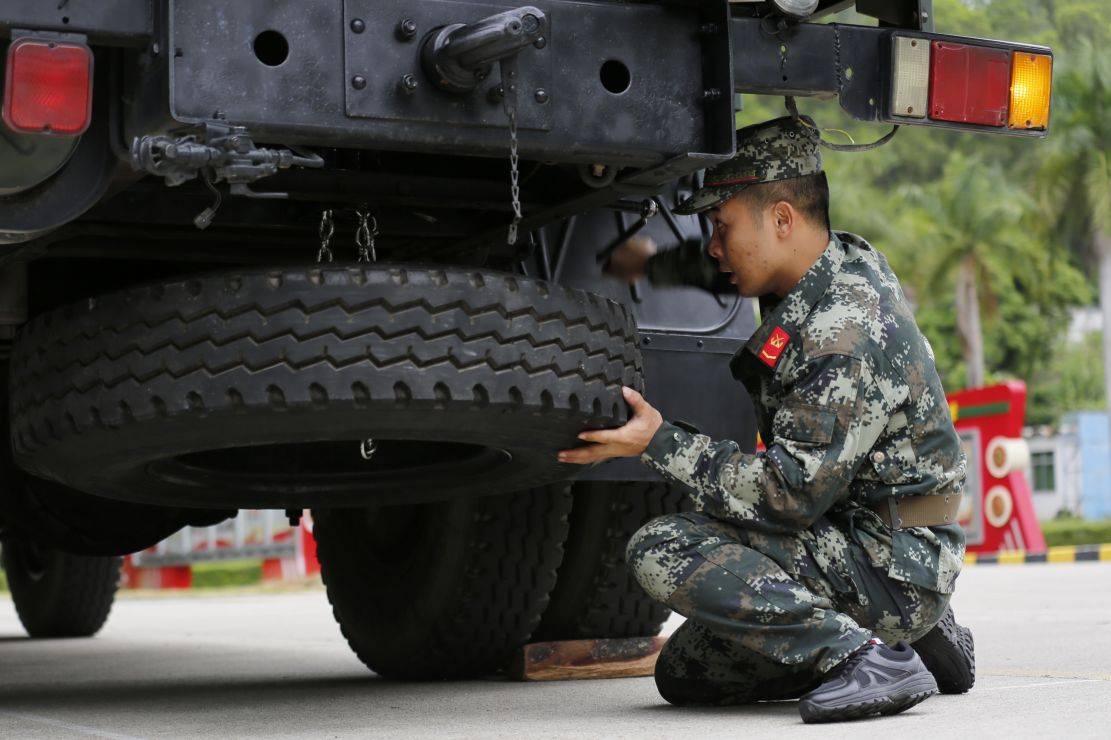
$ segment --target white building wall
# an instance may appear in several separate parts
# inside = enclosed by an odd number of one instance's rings
[[[1026,438],[1032,456],[1037,453],[1052,452],[1054,457],[1054,478],[1055,488],[1051,491],[1039,491],[1034,488],[1035,480],[1031,466],[1027,466],[1024,472],[1031,487],[1036,516],[1040,520],[1052,519],[1063,509],[1079,514],[1081,494],[1080,450],[1074,435],[1034,436]]]

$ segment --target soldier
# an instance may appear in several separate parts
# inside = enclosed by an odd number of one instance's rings
[[[761,324],[729,366],[751,395],[765,452],[745,453],[735,441],[709,439],[684,423],[669,423],[632,388],[624,391],[634,416],[620,429],[582,432],[579,438],[594,444],[558,453],[562,461],[582,464],[636,454],[667,478],[685,487],[695,511],[656,518],[634,534],[627,547],[628,564],[647,593],[688,618],[663,648],[655,670],[658,690],[672,704],[732,704],[800,697],[800,714],[807,723],[898,713],[941,691],[966,692],[974,676],[971,634],[955,622],[948,604],[964,557],[964,533],[956,521],[966,466],[928,341],[921,333],[888,261],[861,237],[829,229],[827,180],[821,168],[818,131],[808,119],[787,117],[739,130],[736,157],[708,171],[703,186],[674,210],[682,214],[707,212],[714,226],[707,257],[697,243],[655,255],[652,243],[636,239],[615,250],[607,271],[630,282],[645,275],[656,285],[685,284],[761,298]]]

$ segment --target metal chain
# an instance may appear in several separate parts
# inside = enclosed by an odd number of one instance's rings
[[[368,438],[360,442],[360,454],[363,459],[368,461],[371,460],[377,449],[377,444],[373,438]]]
[[[517,73],[517,58],[513,56],[500,60],[500,69],[502,80],[503,107],[508,119],[510,143],[510,187],[513,218],[508,228],[507,241],[509,245],[515,245],[518,237],[518,229],[522,216],[522,212],[520,199],[517,108],[518,96]]]
[[[330,242],[334,233],[334,228],[333,213],[331,209],[326,209],[322,211],[321,221],[319,227],[320,246],[316,258],[317,264],[326,261],[330,263],[334,261],[334,255],[330,248]]]
[[[513,218],[508,230],[507,241],[509,245],[515,245],[518,235],[518,227],[522,217],[519,181],[519,164],[516,110],[514,108],[509,114],[510,154],[510,183],[511,201],[513,212]]]
[[[375,239],[378,233],[378,226],[376,218],[372,217],[365,211],[357,210],[356,214],[359,221],[355,237],[358,250],[357,262],[377,262]]]

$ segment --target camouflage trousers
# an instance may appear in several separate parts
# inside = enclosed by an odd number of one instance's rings
[[[950,596],[891,579],[872,564],[862,547],[846,532],[824,519],[809,531],[796,534],[772,534],[745,529],[696,511],[655,518],[632,536],[627,548],[627,561],[645,592],[688,619],[668,640],[656,665],[656,682],[662,696],[672,704],[742,704],[760,700],[796,698],[818,685],[826,672],[876,635],[888,643],[914,640],[927,633],[943,614]],[[815,548],[813,531],[820,530],[823,567],[805,553]]]

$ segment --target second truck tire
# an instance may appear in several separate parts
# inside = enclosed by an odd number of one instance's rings
[[[322,571],[333,613],[352,649],[367,666],[384,677],[421,680],[478,677],[501,669],[514,650],[528,640],[546,606],[562,556],[572,498],[566,485],[554,485],[517,493],[418,505],[314,511],[314,529]]]
[[[8,541],[2,546],[2,560],[10,591],[19,619],[30,636],[34,638],[87,637],[96,633],[106,621],[117,590],[123,559],[116,557],[80,556],[40,547],[28,542]]]
[[[629,571],[625,561],[625,547],[633,533],[651,519],[687,508],[681,488],[658,482],[579,482],[572,486],[574,500],[564,558],[559,570],[557,584],[541,622],[533,636],[534,640],[554,640],[656,636],[671,611],[646,594]]]
[[[20,330],[11,362],[11,415],[15,462],[32,473],[99,495],[140,502],[203,507],[282,508],[406,503],[532,488],[570,477],[578,466],[557,463],[554,451],[575,445],[582,428],[620,426],[628,417],[620,386],[644,386],[634,323],[622,305],[590,293],[507,274],[481,270],[400,266],[338,266],[297,269],[245,270],[151,284],[95,298],[41,315]]]

